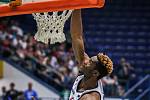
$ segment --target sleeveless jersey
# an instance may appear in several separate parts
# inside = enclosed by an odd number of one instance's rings
[[[103,100],[104,94],[102,84],[100,80],[98,82],[98,86],[96,88],[88,90],[86,90],[82,92],[79,91],[78,93],[77,88],[80,81],[84,78],[84,75],[81,75],[77,77],[73,85],[69,99],[70,100],[78,100],[85,94],[92,92],[98,92],[100,96],[101,99],[99,100]]]

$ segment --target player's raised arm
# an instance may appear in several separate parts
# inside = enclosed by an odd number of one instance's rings
[[[78,62],[80,66],[83,62],[84,60],[84,54],[85,50],[84,49],[83,34],[82,21],[81,14],[81,10],[74,10],[72,14],[71,22],[71,26],[69,27],[71,27],[71,31],[72,43],[73,48],[76,59]]]

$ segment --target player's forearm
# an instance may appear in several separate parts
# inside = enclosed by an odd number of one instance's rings
[[[72,14],[71,25],[71,35],[75,37],[72,39],[80,38],[78,37],[82,36],[83,31],[82,22],[81,14],[81,10],[74,10]]]
[[[79,64],[81,64],[83,62],[84,58],[84,52],[85,52],[84,48],[84,44],[82,34],[83,33],[82,24],[81,11],[80,10],[77,10],[73,11],[71,22],[71,30],[72,44],[74,50],[75,56]]]

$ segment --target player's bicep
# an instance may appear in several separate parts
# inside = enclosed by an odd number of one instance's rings
[[[100,97],[99,93],[95,92],[91,92],[93,93],[86,94],[82,97],[81,98],[80,100],[101,100],[101,95]]]
[[[91,95],[93,96],[90,96],[88,100],[100,100],[100,96],[96,95]]]
[[[85,100],[99,100],[101,99],[93,96],[91,97],[89,97]]]

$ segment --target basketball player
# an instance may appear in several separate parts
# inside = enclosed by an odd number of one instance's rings
[[[103,100],[103,96],[104,96],[102,84],[100,80],[103,77],[111,73],[113,69],[113,64],[110,58],[104,54],[102,53],[97,54],[97,55],[90,58],[85,52],[83,39],[82,34],[83,32],[82,25],[81,10],[74,10],[72,15],[71,24],[71,30],[72,44],[75,56],[77,61],[79,65],[79,71],[83,74],[78,75],[78,76],[75,81],[73,85],[69,99],[70,100]]]

